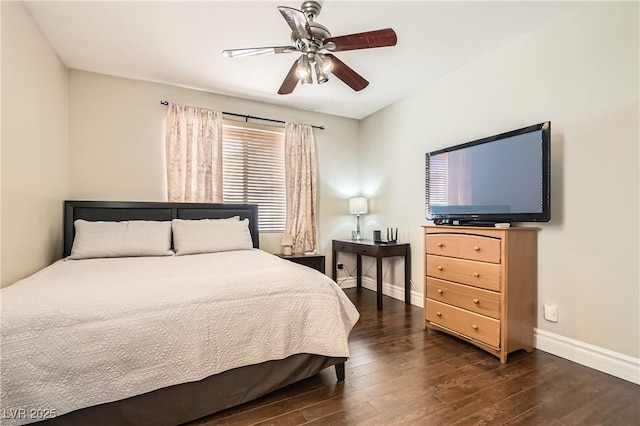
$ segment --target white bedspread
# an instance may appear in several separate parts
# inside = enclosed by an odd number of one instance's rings
[[[257,250],[240,251],[186,256],[74,260],[62,260],[1,291],[1,398],[2,424],[29,423],[52,411],[59,415],[81,408],[125,398],[175,384],[198,380],[229,369],[305,353],[348,358],[347,338],[359,315],[352,303],[332,280],[314,270]]]

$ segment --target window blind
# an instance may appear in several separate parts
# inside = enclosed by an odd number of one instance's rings
[[[284,129],[250,123],[235,122],[226,120],[223,123],[223,203],[251,203],[259,205],[259,231],[283,232],[285,227],[286,213],[285,175],[284,156]]]

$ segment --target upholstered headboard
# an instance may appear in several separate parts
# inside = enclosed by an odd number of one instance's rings
[[[64,210],[64,240],[63,257],[70,255],[75,233],[74,220],[83,219],[89,221],[114,221],[137,220],[169,221],[173,219],[185,219],[189,220],[206,219],[217,219],[238,216],[242,219],[249,218],[249,227],[254,247],[259,249],[258,214],[258,206],[254,204],[224,204],[202,203],[154,202],[87,201],[65,201]]]

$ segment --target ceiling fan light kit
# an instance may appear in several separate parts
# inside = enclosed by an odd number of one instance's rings
[[[316,79],[318,83],[318,84],[322,84],[328,81],[328,78],[327,73],[331,71],[331,66],[327,66],[326,62],[323,63],[317,60],[316,61],[315,65]]]
[[[309,60],[307,56],[305,55],[301,55],[297,62],[296,73],[297,76],[301,79],[305,79],[305,78],[310,76],[311,74],[311,69]]]
[[[355,91],[359,91],[368,86],[369,82],[333,55],[334,52],[393,46],[397,44],[397,37],[394,31],[390,28],[336,37],[332,37],[328,29],[314,20],[320,12],[321,6],[317,1],[305,1],[302,5],[300,10],[279,5],[279,10],[292,31],[290,46],[232,49],[222,51],[223,56],[235,58],[239,57],[297,52],[301,53],[300,57],[296,60],[284,80],[277,94],[291,94],[298,83],[305,84],[313,84],[312,67],[315,72],[316,80],[319,84],[327,82],[329,73],[333,74]]]
[[[319,53],[315,55],[315,57],[316,65],[321,72],[323,73],[327,73],[331,72],[333,65],[330,59],[325,57],[322,53]]]

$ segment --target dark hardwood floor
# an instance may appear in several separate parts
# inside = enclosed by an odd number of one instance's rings
[[[345,289],[346,293],[358,308],[361,317],[350,336],[351,357],[346,364],[346,381],[337,384],[334,368],[325,369],[317,375],[259,399],[194,422],[189,425],[391,425],[395,424],[418,425],[616,425],[640,425],[640,386],[538,350],[530,354],[522,351],[511,354],[506,365],[501,365],[497,358],[467,343],[434,331],[424,332],[421,309],[385,296],[383,313],[376,310],[375,292],[367,290]]]

